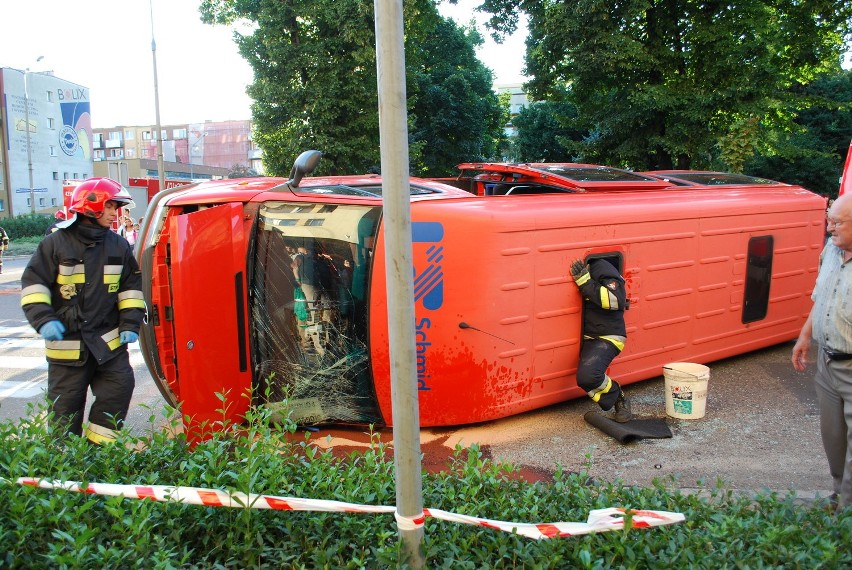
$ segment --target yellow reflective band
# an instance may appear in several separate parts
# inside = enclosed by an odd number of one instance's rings
[[[607,393],[611,390],[612,386],[612,382],[611,377],[605,376],[605,380],[603,386],[589,392],[588,394],[594,402],[598,402],[603,394]]]
[[[111,444],[115,442],[116,438],[116,431],[91,423],[89,423],[86,427],[84,436],[90,441],[97,444]]]
[[[591,279],[589,272],[584,272],[586,273],[581,274],[575,281],[578,286],[581,286]]]
[[[127,290],[118,294],[118,306],[119,310],[134,308],[147,309],[144,300],[144,296],[141,290]]]
[[[80,350],[66,349],[53,349],[47,348],[45,352],[47,357],[56,360],[64,360],[75,361],[80,359]]]
[[[47,286],[36,284],[23,288],[21,292],[21,306],[24,306],[37,303],[42,303],[51,304],[51,291]]]
[[[104,284],[116,284],[120,282],[120,274],[106,274],[105,272],[104,277]]]
[[[625,344],[624,340],[620,337],[610,336],[602,336],[598,338],[609,342],[621,351],[624,349]]]
[[[604,287],[600,287],[600,299],[601,307],[605,309],[610,309],[610,302],[609,291]]]
[[[118,302],[118,309],[121,310],[132,308],[136,308],[145,309],[146,307],[144,300],[134,299],[126,299]]]
[[[79,274],[67,275],[57,275],[56,283],[60,285],[75,284],[81,284],[85,283],[85,275],[82,273]]]
[[[101,339],[106,343],[110,350],[114,350],[120,346],[121,346],[120,337],[118,327],[112,330],[101,336]]]
[[[33,293],[33,294],[22,296],[21,303],[22,307],[27,305],[39,303],[51,304],[51,297],[49,293]]]
[[[72,284],[81,284],[85,283],[85,268],[83,264],[78,264],[74,266],[60,265],[58,271],[56,282],[61,285]]]

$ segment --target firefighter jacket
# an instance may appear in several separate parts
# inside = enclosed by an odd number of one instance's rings
[[[619,349],[623,348],[623,340],[626,336],[626,328],[624,318],[624,312],[627,302],[624,280],[613,265],[604,259],[594,259],[589,264],[589,273],[587,279],[577,283],[584,300],[583,315],[583,335],[610,340],[621,338],[621,342],[613,342]]]
[[[21,304],[27,320],[37,331],[48,321],[61,320],[66,330],[62,341],[46,341],[46,355],[49,362],[75,366],[83,365],[89,353],[101,364],[128,350],[120,341],[120,331],[138,332],[146,312],[141,286],[141,274],[128,242],[107,228],[78,221],[69,227],[55,231],[43,239],[22,275]]]

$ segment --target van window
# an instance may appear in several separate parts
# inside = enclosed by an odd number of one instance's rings
[[[746,273],[746,277],[742,318],[743,323],[753,322],[765,318],[768,310],[773,254],[773,236],[760,236],[749,239]]]
[[[265,202],[260,210],[252,261],[251,308],[257,389],[255,393],[273,404],[286,399],[293,418],[300,423],[381,423],[368,360],[368,327],[369,287],[374,245],[381,211],[380,207],[283,202]]]

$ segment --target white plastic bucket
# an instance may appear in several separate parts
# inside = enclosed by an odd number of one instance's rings
[[[683,362],[676,362],[664,365],[666,414],[671,417],[683,419],[698,419],[704,417],[708,390],[709,367],[700,364]]]

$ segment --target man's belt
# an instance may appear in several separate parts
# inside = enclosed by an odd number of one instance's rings
[[[828,348],[823,348],[824,351],[829,360],[837,361],[841,361],[852,360],[852,354],[839,352],[833,350]]]

